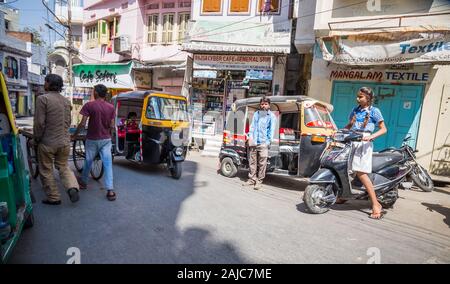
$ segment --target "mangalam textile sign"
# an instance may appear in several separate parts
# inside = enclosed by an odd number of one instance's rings
[[[333,63],[339,64],[356,65],[385,65],[394,64],[450,62],[450,31],[442,32],[405,32],[396,36],[385,33],[376,34],[357,34],[345,36],[339,36],[331,37],[331,51],[323,39],[319,39],[318,42],[324,59]]]
[[[272,69],[273,61],[272,56],[245,55],[231,55],[209,54],[194,54],[194,69],[209,69],[232,70],[263,70]]]
[[[131,62],[126,64],[83,64],[75,65],[73,69],[75,77],[75,87],[86,87],[91,88],[97,84],[102,84],[109,88],[133,88],[134,85],[130,74],[131,72]]]

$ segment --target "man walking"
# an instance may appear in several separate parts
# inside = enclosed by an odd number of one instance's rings
[[[107,93],[107,89],[103,84],[94,85],[94,101],[86,103],[82,108],[80,113],[83,117],[73,136],[77,136],[81,129],[84,129],[88,118],[89,120],[85,146],[86,157],[81,178],[79,179],[80,189],[87,189],[88,178],[93,161],[98,154],[100,154],[104,169],[104,186],[107,191],[107,199],[113,202],[116,198],[116,195],[114,191],[113,184],[112,156],[111,151],[112,146],[111,135],[111,131],[114,126],[114,109],[113,105],[105,101]]]
[[[270,99],[266,97],[262,97],[260,101],[260,109],[254,113],[248,136],[249,150],[249,168],[250,168],[248,181],[243,186],[253,186],[255,190],[261,189],[262,183],[265,176],[270,145],[273,140],[275,131],[275,127],[277,127],[277,123],[275,115],[270,109]]]
[[[57,205],[61,204],[61,198],[54,176],[54,166],[59,172],[60,178],[72,202],[77,202],[79,199],[79,186],[74,174],[68,165],[68,159],[70,151],[70,138],[69,129],[71,122],[71,104],[69,100],[63,97],[60,93],[62,91],[63,81],[60,76],[54,74],[50,74],[45,77],[45,83],[44,88],[46,93],[40,96],[36,100],[36,108],[34,117],[33,136],[34,143],[38,145],[38,156],[40,175],[42,184],[47,197],[42,203],[50,205]]]

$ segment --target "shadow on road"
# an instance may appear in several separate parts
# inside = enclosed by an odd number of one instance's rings
[[[450,208],[445,207],[439,204],[424,203],[420,203],[424,206],[427,207],[427,210],[433,212],[437,212],[443,215],[445,218],[443,219],[444,223],[448,225],[450,229]]]
[[[218,240],[210,227],[195,224],[201,222],[201,215],[186,215],[181,209],[184,203],[197,189],[208,185],[203,182],[196,181],[198,166],[197,162],[187,161],[183,162],[183,173],[180,180],[175,180],[170,177],[169,171],[162,166],[142,166],[117,158],[114,162],[114,183],[117,193],[117,200],[113,202],[106,201],[104,190],[100,190],[101,184],[93,180],[88,181],[88,190],[80,192],[80,202],[72,204],[64,193],[62,205],[50,207],[37,202],[34,207],[35,226],[23,234],[10,261],[12,263],[66,263],[70,257],[66,253],[69,248],[74,247],[80,249],[82,263],[245,263],[239,252],[231,242]],[[33,180],[33,186],[39,202],[44,195],[38,182]]]
[[[304,191],[308,183],[305,179],[300,179],[302,178],[297,179],[292,177],[286,177],[267,174],[263,182],[264,185],[266,185],[282,189],[293,191]],[[236,177],[240,179],[242,183],[246,182],[248,179],[248,171],[240,170]]]

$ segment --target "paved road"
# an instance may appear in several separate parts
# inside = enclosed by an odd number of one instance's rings
[[[72,205],[65,194],[62,206],[54,207],[35,203],[36,224],[32,229],[25,231],[11,259],[11,263],[65,263],[70,257],[66,255],[68,248],[75,247],[81,249],[81,263],[366,263],[379,250],[381,263],[450,263],[450,187],[438,189],[431,193],[410,190],[400,192],[400,199],[381,222],[368,219],[368,203],[361,201],[336,206],[328,214],[314,215],[305,213],[302,198],[305,182],[287,181],[278,177],[267,177],[267,184],[262,191],[244,189],[240,186],[245,177],[245,172],[232,180],[216,174],[217,163],[215,159],[201,157],[198,153],[190,153],[181,180],[173,180],[163,167],[142,167],[118,158],[114,163],[115,184],[118,194],[118,200],[114,202],[107,201],[99,183],[92,180],[89,184],[91,189],[82,192],[80,202]],[[43,198],[39,181],[33,181],[33,188],[38,200]]]

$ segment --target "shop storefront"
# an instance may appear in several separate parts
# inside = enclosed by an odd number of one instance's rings
[[[446,106],[450,92],[448,76],[450,69],[450,31],[427,32],[423,31],[404,31],[400,30],[388,33],[378,32],[363,34],[336,35],[320,41],[316,47],[312,70],[311,88],[308,95],[321,100],[328,101],[334,105],[333,116],[337,125],[342,128],[348,121],[348,113],[356,103],[355,98],[358,89],[363,86],[373,88],[375,95],[374,105],[379,107],[384,117],[389,132],[375,141],[375,151],[388,147],[399,147],[406,135],[410,134],[414,138],[408,143],[417,150],[419,162],[434,175],[450,177],[450,156],[445,154],[450,150],[449,138],[450,124],[442,122],[450,115]]]
[[[273,75],[273,56],[251,55],[242,55],[194,54],[193,66],[192,83],[191,104],[193,116],[193,137],[213,136],[222,133],[226,112],[230,110],[232,103],[236,100],[251,97],[258,97],[266,95],[272,95]]]
[[[25,116],[29,115],[29,105],[28,94],[29,96],[28,87],[28,68],[27,61],[25,57],[19,55],[6,52],[1,52],[0,55],[1,67],[4,74],[13,111],[18,116]]]

